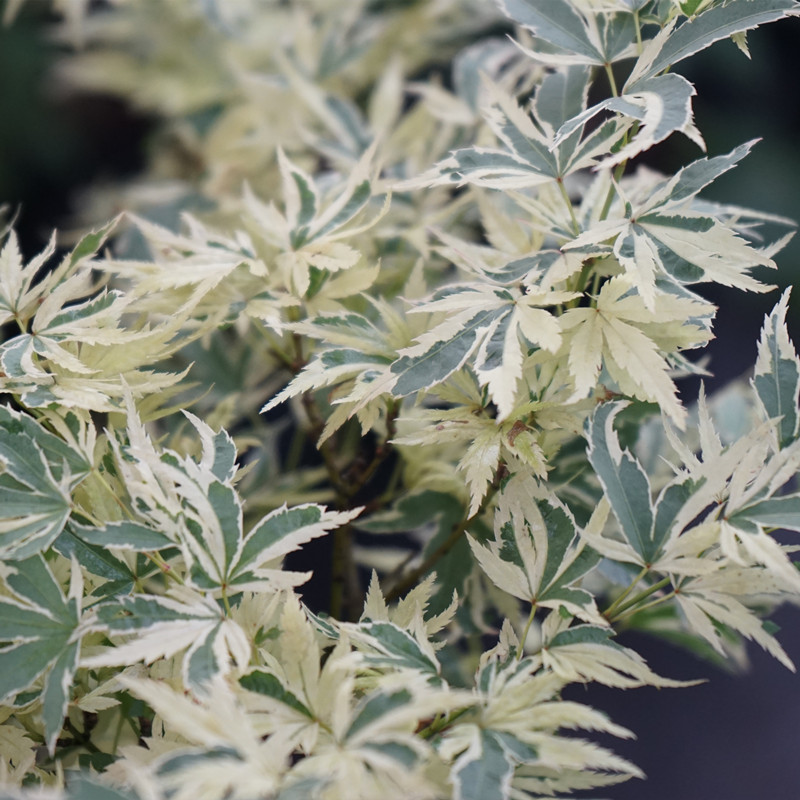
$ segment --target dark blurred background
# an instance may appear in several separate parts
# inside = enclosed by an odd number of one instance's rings
[[[675,678],[709,678],[704,685],[682,690],[574,688],[570,697],[592,703],[638,734],[638,741],[607,743],[642,767],[649,777],[598,793],[616,800],[757,800],[798,800],[800,796],[800,678],[754,647],[750,649],[752,668],[744,674],[731,675],[661,642],[631,635],[626,642],[640,650],[658,673]],[[33,6],[11,28],[0,28],[0,202],[19,210],[17,229],[27,258],[42,248],[53,228],[68,225],[78,191],[93,182],[133,174],[142,167],[151,123],[112,98],[95,96],[56,97],[47,71],[60,51],[42,36],[47,14]],[[722,42],[682,65],[680,71],[696,84],[695,113],[711,155],[723,154],[743,142],[760,136],[763,140],[740,166],[717,181],[707,194],[710,198],[800,219],[800,47],[800,21],[790,20],[750,33],[751,63],[729,42]],[[717,289],[703,293],[721,306],[715,329],[719,340],[710,347],[712,378],[709,389],[751,371],[761,322],[779,294],[753,295]],[[695,146],[676,135],[648,157],[648,163],[670,172],[700,155]],[[800,609],[782,609],[773,619],[782,629],[778,636],[790,656],[800,664]],[[784,287],[795,283],[800,269],[800,241],[796,240],[778,256],[779,273],[761,276]],[[794,299],[790,324],[795,340],[800,342],[800,298]],[[688,401],[697,389],[687,390]]]

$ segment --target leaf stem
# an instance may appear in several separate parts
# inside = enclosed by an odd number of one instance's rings
[[[464,534],[471,523],[482,514],[499,488],[499,482],[496,478],[482,501],[480,506],[476,513],[454,526],[449,536],[415,568],[399,579],[397,583],[384,594],[387,602],[395,600],[417,584],[419,580],[431,570],[441,558],[448,554]]]
[[[670,584],[670,578],[666,577],[638,593],[632,598],[621,605],[618,605],[613,615],[609,615],[608,609],[604,614],[609,618],[609,622],[617,621],[623,614],[636,606],[640,602],[666,586]],[[658,598],[660,603],[666,598]],[[633,609],[637,611],[641,609]],[[650,603],[648,606],[654,604]]]
[[[173,580],[180,585],[184,585],[184,581],[182,577],[174,572],[171,565],[162,558],[161,555],[156,552],[144,552],[145,556],[153,563],[157,565],[164,576]]]
[[[467,706],[447,715],[437,715],[433,722],[415,734],[424,739],[429,739],[454,723],[458,719],[471,710],[472,706]]]
[[[573,204],[565,187],[562,178],[558,178],[556,182],[563,198],[571,219],[573,230],[576,236],[580,234],[580,226],[574,211]]]
[[[676,595],[676,591],[673,590],[667,594],[661,596],[641,606],[627,609],[628,610],[622,610],[609,622],[617,622],[626,616],[636,613],[663,603],[671,599]]]
[[[106,489],[113,499],[116,504],[121,508],[124,514],[129,520],[134,518],[131,512],[124,503],[105,478],[100,469],[94,469],[93,472],[100,484]]]
[[[231,617],[232,612],[229,600],[227,593],[227,589],[223,586],[222,588],[221,597],[226,614],[227,617]]]
[[[617,86],[612,67],[610,63],[606,63],[604,66],[611,90],[614,97],[618,97],[619,95]]]
[[[640,20],[639,13],[639,8],[633,10],[634,24],[636,37],[637,47],[637,51],[638,55],[641,55],[643,48],[643,44],[642,40]]]
[[[602,614],[607,617],[615,612],[620,604],[626,599],[636,586],[645,576],[649,570],[649,567],[645,566],[641,570],[627,587],[608,607]]]
[[[531,609],[525,626],[520,639],[519,649],[517,655],[517,661],[521,660],[524,654],[524,647],[537,610],[537,604],[534,600],[531,604]]]

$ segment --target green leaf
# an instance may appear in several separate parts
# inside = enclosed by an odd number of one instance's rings
[[[14,563],[4,581],[17,598],[0,599],[0,639],[11,643],[0,650],[0,700],[4,700],[34,683],[41,675],[45,675],[42,697],[45,741],[49,751],[53,752],[66,710],[73,676],[76,669],[80,640],[76,635],[80,620],[80,611],[76,600],[65,598],[58,583],[43,558],[38,555]]]
[[[80,641],[62,641],[60,651],[47,676],[42,695],[42,716],[44,724],[45,740],[51,752],[55,747],[56,739],[61,730],[67,708],[71,695],[73,677],[78,667],[78,660],[80,648]]]
[[[138,594],[119,598],[98,606],[97,613],[99,622],[106,626],[111,634],[118,634],[144,630],[158,623],[166,623],[192,621],[199,617],[188,607],[184,607],[162,596]],[[208,619],[208,613],[200,618]]]
[[[583,64],[603,65],[603,56],[592,41],[588,33],[586,24],[575,8],[565,0],[549,0],[545,3],[535,0],[499,0],[500,7],[506,15],[531,31],[536,37],[563,52],[583,57]]]
[[[800,531],[800,495],[794,494],[766,499],[744,508],[739,509],[729,518],[729,522],[736,527],[744,520],[773,528]]]
[[[704,0],[683,0],[680,4],[680,8],[682,13],[688,17],[693,16],[702,2]]]
[[[68,467],[71,476],[69,484],[73,487],[91,471],[92,467],[83,454],[75,450],[62,439],[46,430],[30,415],[18,412],[4,405],[0,405],[0,459],[5,454],[14,454],[16,437],[22,434],[37,444],[48,463],[55,479],[61,481],[64,465]]]
[[[242,537],[242,506],[237,494],[233,488],[220,482],[212,482],[208,488],[208,498],[212,509],[219,523],[224,551],[224,563],[220,565],[224,570],[226,575],[237,553]]]
[[[599,623],[600,618],[591,593],[572,585],[599,563],[600,556],[590,548],[585,547],[570,513],[555,497],[545,497],[530,478],[521,475],[513,477],[504,487],[500,497],[494,523],[494,538],[483,545],[469,539],[476,560],[493,583],[503,591],[528,602],[555,609],[564,604],[570,613]]]
[[[261,670],[255,670],[239,678],[239,684],[244,688],[249,691],[272,698],[297,711],[312,720],[313,714],[297,696],[285,688],[278,678],[271,673]]]
[[[659,546],[665,542],[669,535],[678,514],[699,486],[699,482],[688,476],[682,480],[675,480],[669,483],[661,492],[656,502],[652,540]]]
[[[800,6],[793,0],[734,0],[721,6],[713,7],[691,20],[686,21],[668,35],[658,51],[644,70],[634,69],[635,83],[626,87],[626,91],[631,89],[644,79],[655,75],[704,49],[717,41],[731,36],[735,33],[752,29],[760,25],[776,21],[792,13],[796,14]]]
[[[425,352],[417,356],[403,356],[392,365],[391,371],[398,376],[392,391],[393,396],[402,397],[432,386],[443,381],[464,364],[478,344],[479,333],[489,325],[498,312],[492,309],[479,312],[462,328],[450,338],[436,342]]]
[[[65,528],[53,544],[53,549],[69,560],[74,554],[82,567],[93,574],[110,582],[115,592],[125,592],[130,590],[134,585],[136,577],[126,563],[112,555],[104,546],[90,543],[82,536],[83,532],[87,530],[91,531],[96,529],[86,528],[72,523]],[[103,593],[109,585],[105,583],[102,588],[98,587],[93,594],[96,596]]]
[[[228,658],[227,649],[224,644],[220,647],[217,640],[221,637],[222,624],[218,623],[203,635],[198,637],[197,641],[190,646],[184,659],[184,673],[188,687],[202,687],[209,682],[217,675],[225,671]]]
[[[275,800],[308,800],[318,794],[317,790],[320,790],[325,784],[324,780],[318,777],[311,778],[302,778],[281,789]]]
[[[110,234],[119,221],[119,216],[102,227],[83,236],[73,250],[69,257],[69,264],[72,269],[81,262],[94,255],[107,239]]]
[[[506,737],[514,738],[507,734],[503,735],[496,731],[477,728],[469,747],[455,762],[451,770],[451,778],[454,788],[454,800],[509,800],[511,783],[515,767],[519,762],[514,753],[506,744]],[[532,752],[523,743],[519,742],[527,751]]]
[[[314,232],[310,238],[314,240],[324,238],[327,234],[332,233],[355,217],[368,204],[372,194],[372,186],[368,180],[364,180],[355,187],[350,197],[340,210],[322,227]]]
[[[631,13],[618,13],[607,15],[599,15],[598,20],[600,29],[601,53],[605,63],[611,64],[618,60],[636,54],[631,52],[632,47],[636,41],[636,21]]]
[[[371,665],[399,669],[409,669],[427,674],[432,677],[437,676],[440,670],[439,664],[428,655],[412,635],[407,631],[390,622],[376,622],[368,621],[353,626],[354,638],[363,641],[375,652],[365,654],[365,661]]]
[[[76,536],[84,542],[104,548],[113,548],[138,552],[144,552],[155,551],[175,546],[175,542],[160,532],[130,520],[109,523],[103,528],[84,526],[74,524],[73,529]]]
[[[604,628],[592,625],[585,624],[571,627],[556,634],[548,643],[548,647],[564,647],[576,644],[596,644],[613,647],[621,651],[625,649],[611,640],[615,633],[613,628]]]
[[[726,155],[698,159],[680,170],[669,182],[665,194],[664,203],[680,203],[693,197],[723,174],[736,166],[751,150],[758,140],[752,140],[739,146]]]
[[[403,689],[391,693],[377,692],[371,694],[364,698],[356,709],[351,723],[344,738],[351,738],[389,713],[408,704],[412,697],[408,690]]]
[[[620,524],[624,537],[639,555],[644,563],[652,563],[657,557],[662,543],[654,540],[653,527],[654,519],[649,480],[641,465],[628,450],[621,450],[617,435],[613,428],[614,418],[628,403],[602,403],[587,422],[588,458],[603,487],[612,509]]]
[[[590,72],[587,66],[577,65],[551,72],[545,76],[536,92],[534,106],[536,117],[539,121],[547,124],[554,130],[558,130],[562,124],[578,115],[584,110],[588,91]]]
[[[317,208],[317,198],[312,185],[300,173],[293,171],[292,176],[297,186],[300,195],[301,205],[297,221],[297,226],[303,226],[307,225],[312,221],[316,214]]]
[[[400,763],[409,770],[419,761],[419,756],[417,752],[410,747],[399,742],[385,741],[387,742],[368,742],[362,745],[362,747],[378,752]]]
[[[7,559],[23,559],[48,548],[60,533],[71,514],[70,477],[67,473],[57,480],[38,443],[25,434],[20,433],[10,434],[4,429],[0,429],[0,461],[5,467],[5,472],[0,477],[0,557]]]
[[[800,415],[798,411],[798,397],[800,393],[800,360],[789,337],[786,321],[790,289],[787,289],[764,323],[759,344],[753,384],[767,418],[778,418],[777,427],[779,447],[785,447],[797,438],[800,425]]]
[[[211,472],[217,479],[223,483],[232,479],[236,470],[236,456],[237,458],[236,446],[227,431],[222,429],[213,436],[213,456],[211,468]]]

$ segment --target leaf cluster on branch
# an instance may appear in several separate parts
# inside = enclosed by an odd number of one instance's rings
[[[116,0],[89,13],[88,3],[54,3],[68,19],[58,34],[78,46],[59,63],[59,79],[74,90],[111,92],[157,118],[146,169],[129,183],[96,188],[74,222],[90,230],[56,259],[56,239],[26,261],[11,222],[2,231],[0,283],[0,798],[139,800],[517,800],[550,798],[643,776],[635,765],[591,741],[592,732],[632,736],[599,711],[561,697],[568,684],[595,682],[618,688],[689,686],[657,673],[616,635],[629,626],[677,639],[712,659],[740,661],[748,639],[795,669],[765,620],[778,604],[800,600],[800,575],[775,530],[800,531],[800,495],[792,483],[800,465],[800,362],[787,332],[788,289],[765,320],[737,430],[715,413],[715,397],[684,405],[675,381],[705,368],[685,354],[709,342],[716,309],[695,287],[709,282],[757,293],[772,289],[759,278],[791,236],[791,221],[702,198],[701,192],[745,157],[755,142],[695,160],[669,176],[640,165],[640,155],[678,132],[706,148],[693,117],[694,86],[673,67],[725,37],[747,52],[746,31],[800,13],[796,0],[248,0]],[[23,3],[8,0],[7,22]]]

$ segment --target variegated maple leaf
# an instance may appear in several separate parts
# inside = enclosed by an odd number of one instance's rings
[[[392,372],[396,377],[391,389],[393,396],[400,397],[429,389],[444,380],[467,363],[474,354],[473,367],[481,386],[485,386],[498,410],[498,419],[505,419],[516,404],[518,386],[524,359],[533,348],[541,348],[555,354],[561,343],[561,332],[555,316],[546,309],[566,302],[576,297],[575,293],[555,290],[539,291],[533,286],[526,290],[498,288],[481,284],[466,284],[433,296],[411,310],[416,313],[446,313],[445,319],[415,339],[417,343],[400,351],[400,358],[392,364]]]
[[[605,369],[620,391],[642,400],[656,402],[669,417],[682,427],[687,413],[677,398],[677,389],[669,374],[672,368],[666,356],[678,350],[697,347],[712,338],[707,321],[714,307],[694,296],[683,296],[671,293],[661,293],[656,296],[654,309],[650,309],[627,276],[614,276],[603,285],[592,307],[567,309],[558,320],[564,334],[564,350],[575,385],[576,396],[582,397],[596,385],[601,368]]]
[[[578,585],[585,574],[591,571],[600,560],[600,555],[586,546],[568,509],[537,486],[533,479],[520,474],[511,478],[502,491],[495,514],[494,539],[482,545],[470,537],[470,544],[475,558],[488,577],[502,590],[535,606],[554,609],[565,608],[569,613],[587,621],[602,626],[605,622],[598,612],[592,595]]]

